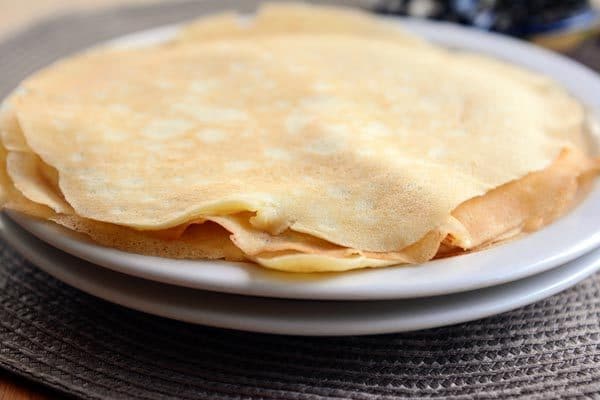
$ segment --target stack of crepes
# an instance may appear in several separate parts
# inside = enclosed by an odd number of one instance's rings
[[[410,263],[471,251],[539,228],[565,213],[574,204],[583,184],[596,174],[598,163],[585,152],[583,107],[550,79],[489,58],[440,48],[358,11],[293,4],[266,5],[251,18],[227,13],[201,19],[185,27],[169,42],[136,49],[101,47],[54,64],[25,80],[3,104],[0,128],[2,133],[2,195],[3,207],[47,220],[84,234],[101,245],[148,255],[176,258],[250,260],[269,268],[299,272],[336,271]]]

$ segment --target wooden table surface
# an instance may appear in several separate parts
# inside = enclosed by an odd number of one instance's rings
[[[59,395],[50,390],[38,386],[17,377],[9,375],[3,372],[0,372],[0,400],[47,400],[59,398]]]

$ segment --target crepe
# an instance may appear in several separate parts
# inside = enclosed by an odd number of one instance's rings
[[[263,3],[260,7],[254,18],[244,17],[232,12],[227,12],[202,18],[183,27],[177,36],[176,41],[187,41],[196,43],[204,41],[240,38],[246,39],[258,36],[269,36],[287,34],[307,34],[314,35],[329,34],[350,35],[390,41],[403,45],[418,46],[430,46],[427,42],[418,37],[405,32],[395,24],[391,22],[385,23],[372,17],[364,12],[350,8],[346,8],[327,6],[317,6],[300,3]]]
[[[563,214],[573,204],[581,178],[598,167],[582,148],[584,109],[551,80],[485,57],[446,51],[355,12],[287,5],[266,7],[253,24],[242,25],[228,13],[190,25],[174,42],[143,49],[96,50],[60,62],[26,80],[4,105],[0,121],[5,160],[2,182],[4,207],[41,217],[83,233],[103,245],[163,257],[248,259],[270,268],[299,272],[336,271],[425,261],[442,254],[471,250],[541,227]]]

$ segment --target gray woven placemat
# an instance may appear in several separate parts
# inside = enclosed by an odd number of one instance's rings
[[[195,326],[146,315],[104,302],[62,284],[25,261],[4,243],[0,242],[0,367],[70,394],[88,399],[281,399],[518,398],[579,398],[600,397],[600,274],[563,293],[525,308],[481,321],[446,328],[406,334],[348,338],[304,338],[245,333]],[[0,44],[0,95],[4,95],[24,76],[57,58],[98,41],[132,31],[189,18],[205,12],[242,3],[250,9],[255,2],[201,1],[73,15],[44,22]]]

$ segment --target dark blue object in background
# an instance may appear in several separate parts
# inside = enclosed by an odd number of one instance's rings
[[[586,0],[541,0],[519,1],[495,0],[380,0],[374,3],[376,12],[416,16],[456,22],[477,27],[482,29],[495,31],[516,36],[525,36],[575,26],[585,26],[595,22],[597,13]]]
[[[536,0],[520,1],[496,0],[371,0],[372,9],[378,13],[404,15],[447,21],[505,34],[529,40],[541,45],[567,54],[600,71],[600,10],[592,5],[590,0]]]

